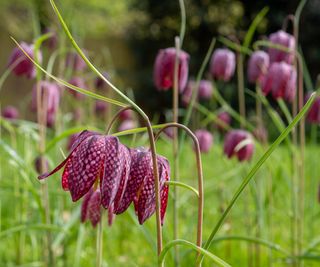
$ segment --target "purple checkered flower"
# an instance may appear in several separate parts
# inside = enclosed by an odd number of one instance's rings
[[[99,189],[95,190],[92,189],[84,196],[83,201],[81,207],[81,222],[83,223],[87,221],[89,219],[93,227],[97,227],[95,226],[100,222],[101,218],[101,193]]]
[[[202,129],[198,129],[200,130],[195,131],[195,134],[198,140],[200,148],[200,151],[203,153],[207,153],[209,152],[211,147],[212,147],[213,141],[213,136],[209,131]]]
[[[153,74],[155,86],[156,86],[158,90],[167,90],[173,87],[174,79],[174,70],[176,54],[176,48],[166,48],[168,49],[163,49],[158,52],[155,63],[154,68],[154,74]],[[185,52],[181,50],[179,54],[178,82],[178,86],[181,93],[183,91],[186,85],[188,78],[188,73],[189,55]]]
[[[216,49],[213,54],[211,59],[210,66],[210,70],[212,77],[218,80],[222,80],[226,82],[230,80],[234,74],[236,63],[235,53],[228,49]]]
[[[220,111],[217,116],[218,121],[216,122],[216,126],[219,131],[227,130],[226,129],[226,127],[230,126],[231,122],[231,118],[230,114],[226,111]]]
[[[12,71],[15,75],[19,76],[23,76],[24,75],[28,78],[30,79],[35,77],[36,73],[36,68],[30,60],[24,53],[24,52],[20,50],[21,49],[17,47],[15,48],[14,48],[9,59],[9,66],[14,65]],[[24,42],[23,41],[20,45],[27,54],[33,59],[35,59],[34,50],[34,45],[32,44],[28,44]],[[40,64],[42,61],[42,55],[40,51],[39,51],[37,59]]]
[[[270,62],[269,56],[266,52],[262,51],[255,51],[250,57],[248,64],[248,71],[247,73],[249,82],[254,83],[256,83],[261,82],[269,67],[269,60]]]
[[[224,152],[227,156],[229,158],[235,156],[237,157],[239,161],[245,161],[250,160],[253,154],[254,150],[254,144],[252,135],[248,132],[243,130],[231,130],[227,135],[224,142]]]
[[[285,47],[290,50],[290,52],[282,51],[279,49],[273,48],[269,48],[269,54],[271,63],[276,62],[281,62],[283,61],[289,64],[292,64],[294,57],[295,41],[294,36],[283,31],[284,30],[280,30],[271,34],[269,37],[269,41],[275,44],[276,45],[280,45]]]

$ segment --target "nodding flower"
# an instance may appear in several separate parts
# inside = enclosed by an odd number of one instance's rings
[[[129,119],[127,120],[123,120],[125,121],[121,122],[118,128],[118,130],[119,132],[129,130],[137,127],[137,125],[135,121],[133,120]]]
[[[153,76],[155,85],[158,90],[167,90],[173,87],[174,83],[174,72],[175,62],[177,51],[174,47],[170,48],[162,49],[158,52],[155,62]],[[189,56],[185,51],[180,50],[179,54],[178,63],[178,83],[179,91],[182,92],[185,88],[188,79],[189,61]]]
[[[95,88],[98,89],[107,89],[108,87],[108,86],[105,82],[101,77],[96,77],[94,84],[95,82]],[[107,79],[109,79],[110,78],[108,73],[107,72],[103,72],[102,75]]]
[[[220,111],[217,116],[217,120],[218,119],[215,125],[219,131],[222,131],[227,129],[227,127],[229,127],[231,123],[231,118],[230,114],[226,111]]]
[[[93,194],[100,194],[100,200],[95,200],[92,211],[97,212],[97,203],[108,210],[110,223],[112,222],[113,214],[118,214],[124,212],[134,200],[135,207],[140,224],[141,224],[155,212],[155,197],[154,180],[151,156],[150,152],[146,150],[129,150],[126,146],[122,145],[116,137],[96,133],[88,131],[83,131],[73,142],[69,156],[52,171],[39,176],[39,179],[45,179],[65,166],[62,176],[62,186],[64,190],[69,190],[73,201],[77,201],[88,193],[84,200],[82,218],[89,218],[94,226],[98,217],[91,217],[88,204],[91,202],[90,192],[93,191]],[[161,156],[157,156],[159,171],[161,203],[161,219],[163,220],[166,209],[168,197],[168,186],[164,182],[169,180],[170,174],[169,164],[167,160]]]
[[[19,112],[17,108],[13,106],[9,106],[11,105],[7,106],[2,110],[2,117],[7,119],[9,120],[13,120],[18,119],[19,115]]]
[[[201,80],[199,83],[198,94],[196,99],[205,100],[210,100],[212,96],[213,92],[213,87],[211,82],[207,80]],[[194,89],[195,91],[196,82],[192,80],[189,80],[185,89],[182,93],[182,103],[186,105],[190,103],[192,97],[192,93]]]
[[[307,121],[312,124],[320,124],[320,98],[318,95],[314,101],[307,115]],[[311,94],[312,93],[308,93],[305,98],[305,103],[310,98]]]
[[[74,52],[70,53],[69,52],[66,58],[66,66],[70,68],[71,68],[76,71],[80,71],[86,69],[87,66],[85,62],[80,55]]]
[[[39,86],[40,94],[40,101],[42,106],[46,108],[45,113],[46,111],[47,117],[47,125],[48,127],[52,127],[54,125],[55,121],[55,117],[59,107],[60,99],[60,90],[58,85],[57,84],[45,81],[39,81],[38,83],[34,85],[32,93],[32,97],[31,106],[32,111],[38,111],[38,107],[37,94],[38,88]]]
[[[272,33],[269,37],[269,41],[276,45],[280,45],[290,50],[289,52],[283,51],[279,49],[270,47],[268,51],[270,58],[271,63],[276,62],[281,62],[283,61],[289,64],[292,64],[294,59],[295,39],[292,35],[282,30]]]
[[[233,156],[237,157],[239,161],[245,161],[250,160],[253,154],[254,150],[254,144],[252,135],[248,132],[243,130],[231,130],[227,135],[224,142],[224,152],[227,156],[228,158],[232,158]]]
[[[235,53],[228,49],[216,49],[213,54],[211,59],[210,66],[210,72],[213,78],[218,80],[222,80],[226,82],[230,80],[233,77],[235,69],[236,63]]]
[[[209,152],[211,147],[212,147],[213,141],[213,136],[209,131],[202,129],[198,129],[200,130],[195,131],[195,134],[198,140],[200,148],[200,151],[203,153],[207,153]]]
[[[102,115],[106,113],[108,107],[108,103],[107,103],[104,101],[100,100],[96,100],[95,103],[94,110],[97,116],[98,115]]]
[[[272,63],[267,74],[264,78],[262,85],[262,91],[264,95],[268,95],[271,92],[274,99],[281,98],[289,102],[292,102],[296,94],[297,89],[296,88],[297,73],[294,67],[284,62],[279,62],[281,63],[275,62],[277,63]]]
[[[153,170],[152,159],[150,151],[142,148],[131,149],[131,164],[129,178],[123,197],[115,209],[115,214],[122,214],[130,205],[133,202],[138,219],[140,224],[143,224],[155,211],[156,206],[155,201],[155,190]],[[169,187],[164,183],[170,180],[170,167],[168,161],[164,157],[158,156],[157,157],[159,171],[160,193],[160,211],[161,223],[163,224],[167,206]]]
[[[269,56],[266,52],[262,51],[254,51],[250,57],[248,64],[248,69],[247,74],[249,82],[254,83],[260,83],[267,72],[268,70],[270,61]]]
[[[81,207],[81,222],[83,223],[87,221],[89,219],[93,227],[97,227],[95,226],[100,222],[101,218],[101,194],[100,189],[94,190],[92,189],[84,196],[83,201]]]
[[[12,67],[12,71],[15,75],[19,76],[23,76],[24,74],[27,78],[31,79],[35,77],[36,75],[36,68],[29,58],[25,55],[23,51],[19,50],[21,49],[17,47],[15,48],[14,48],[10,56],[8,65]],[[35,58],[34,45],[32,44],[28,44],[22,41],[20,45],[26,53],[33,59],[38,61],[40,64],[42,61],[42,54],[39,50],[36,60]]]

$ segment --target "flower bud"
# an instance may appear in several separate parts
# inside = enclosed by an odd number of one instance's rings
[[[7,119],[10,120],[14,120],[18,118],[19,116],[19,111],[13,106],[6,106],[2,111],[2,117]]]
[[[13,65],[14,66],[12,70],[12,71],[15,75],[20,76],[26,75],[26,77],[30,79],[35,77],[36,73],[36,68],[29,58],[25,55],[23,51],[19,50],[21,49],[17,47],[15,48],[14,48],[9,59],[9,66]],[[34,45],[32,44],[28,44],[24,42],[23,41],[20,45],[29,56],[33,59],[35,59],[34,54]],[[39,50],[37,60],[40,64],[42,61],[42,55],[40,51]]]
[[[217,117],[218,121],[216,122],[216,126],[219,131],[227,130],[226,129],[229,125],[230,127],[231,121],[231,117],[228,112],[224,111],[222,111],[218,113]]]
[[[230,80],[234,74],[236,62],[235,55],[231,50],[227,49],[216,49],[212,56],[210,64],[210,71],[213,78],[218,80],[222,80],[226,82]]]
[[[316,97],[316,98],[313,103],[307,115],[307,121],[312,124],[320,124],[320,97]],[[311,94],[310,92],[309,94],[307,94],[305,98],[305,103],[310,98]]]
[[[266,52],[262,51],[255,51],[251,56],[249,60],[248,67],[248,78],[249,82],[254,83],[261,82],[269,67],[269,56]]]
[[[163,49],[158,52],[154,66],[154,72],[153,74],[155,86],[156,86],[158,90],[167,90],[173,87],[174,83],[174,70],[176,54],[176,48],[166,48],[168,49]],[[189,55],[180,49],[178,63],[179,61],[178,76],[178,86],[181,93],[184,89],[188,79],[188,71]]]
[[[198,93],[198,95],[196,99],[206,100],[210,100],[212,96],[213,92],[213,88],[211,82],[207,80],[201,80],[199,84]],[[188,105],[190,103],[192,96],[193,89],[194,90],[196,90],[196,82],[193,80],[189,80],[185,89],[182,93],[182,102],[184,105]]]
[[[198,129],[200,130],[195,131],[195,134],[198,140],[200,148],[200,151],[203,153],[207,153],[209,152],[211,147],[212,147],[213,141],[213,135],[209,132],[208,131],[203,129]]]
[[[291,51],[293,52],[289,52],[283,51],[282,50],[274,48],[269,48],[269,53],[271,63],[275,62],[279,62],[283,61],[289,64],[292,64],[294,57],[295,41],[294,37],[290,34],[287,33],[282,30],[279,30],[269,36],[269,41],[276,45],[280,45],[285,47]]]
[[[104,101],[100,100],[96,100],[95,103],[95,113],[98,115],[105,114],[107,110],[108,106],[108,105],[109,104]]]
[[[295,68],[291,65],[284,62],[278,63],[272,63],[270,68],[262,83],[262,92],[267,96],[271,91],[273,98],[277,99],[281,98],[291,103],[296,94],[296,84],[297,76]]]
[[[248,132],[243,130],[231,130],[227,135],[224,142],[224,152],[227,156],[229,158],[235,156],[237,157],[239,161],[243,161],[250,160],[253,154],[254,150],[254,144],[252,135]]]

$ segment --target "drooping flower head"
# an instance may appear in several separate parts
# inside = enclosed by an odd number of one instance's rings
[[[115,213],[119,214],[125,211],[133,201],[140,225],[151,216],[155,211],[156,206],[155,201],[155,191],[153,169],[152,160],[150,151],[140,148],[140,149],[131,149],[131,158],[132,158],[128,183],[122,199],[116,209],[115,207]],[[161,223],[163,224],[167,206],[169,186],[164,183],[170,180],[170,169],[168,161],[164,157],[158,156],[157,157],[159,173],[160,191],[160,201],[161,199],[160,207]]]
[[[272,63],[267,74],[264,78],[262,85],[262,92],[267,96],[271,91],[273,98],[277,99],[281,98],[291,103],[296,94],[296,86],[297,74],[295,68],[291,65],[284,62],[279,63]]]
[[[174,83],[174,70],[176,54],[177,53],[175,48],[166,48],[168,49],[163,49],[158,52],[155,62],[154,67],[154,72],[153,74],[155,86],[156,86],[158,90],[167,90],[173,87]],[[178,80],[178,86],[181,93],[184,89],[188,79],[189,59],[189,55],[185,52],[181,50],[179,53],[179,57]]]
[[[227,135],[224,142],[224,152],[227,156],[229,158],[235,156],[237,157],[239,161],[243,161],[250,160],[253,154],[254,150],[254,144],[252,135],[248,132],[243,130],[231,130]]]
[[[14,48],[10,56],[9,61],[9,66],[14,66],[12,70],[13,73],[18,76],[22,76],[24,75],[28,78],[30,79],[35,77],[36,73],[36,68],[30,60],[24,53],[24,52],[20,50],[21,49],[17,47],[15,48]],[[22,41],[20,45],[26,53],[33,59],[35,60],[34,45],[32,44],[28,44]],[[37,60],[40,64],[42,61],[42,55],[40,51],[39,51],[37,56]]]
[[[13,106],[9,106],[11,105],[7,106],[2,110],[2,117],[7,119],[9,120],[13,120],[18,119],[19,115],[19,112],[17,108]]]
[[[320,124],[320,98],[318,95],[314,101],[307,115],[307,121],[312,124]],[[307,102],[311,95],[311,93],[308,93],[305,98],[305,102]]]
[[[81,222],[83,223],[87,221],[89,219],[93,227],[97,227],[95,226],[100,222],[101,218],[101,196],[100,189],[95,190],[91,189],[84,197],[81,207]]]
[[[196,131],[195,130],[195,134],[198,140],[200,148],[200,151],[203,153],[207,153],[209,152],[211,147],[212,147],[213,141],[213,135],[208,131],[204,129],[200,129]]]
[[[269,65],[270,61],[269,56],[266,52],[262,51],[255,51],[250,57],[248,65],[248,71],[247,73],[249,82],[254,83],[261,82],[269,67]]]
[[[86,69],[87,65],[86,64],[80,55],[74,52],[70,53],[69,53],[66,58],[66,66],[70,68],[71,68],[76,71],[80,71]]]
[[[87,89],[87,87],[86,83],[83,78],[76,76],[78,77],[74,77],[69,80],[69,83],[75,86],[83,89]],[[85,95],[73,90],[69,90],[69,92],[73,95],[75,99],[79,100],[83,100],[85,97]]]
[[[211,59],[210,66],[210,72],[213,78],[218,80],[222,80],[226,82],[230,80],[233,77],[235,69],[236,61],[235,55],[231,50],[227,49],[216,49],[213,54]]]
[[[201,80],[199,83],[198,94],[196,99],[205,100],[210,100],[212,96],[213,92],[213,88],[211,82],[207,80]],[[185,89],[182,93],[182,101],[184,105],[188,105],[190,103],[192,96],[193,89],[194,90],[196,90],[196,82],[193,80],[189,80]]]
[[[217,116],[217,120],[218,119],[215,125],[216,125],[217,129],[220,131],[226,130],[227,127],[230,126],[231,122],[231,118],[230,114],[226,111],[220,111]]]
[[[125,109],[127,110],[123,110],[119,115],[119,119],[122,121],[128,120],[132,120],[134,116],[133,113],[134,112],[130,109]]]
[[[59,107],[60,99],[60,90],[57,84],[48,82],[46,81],[39,81],[39,83],[35,84],[33,88],[32,95],[31,108],[35,113],[38,109],[37,92],[39,86],[40,91],[41,101],[43,107],[46,107],[47,119],[47,125],[48,127],[52,127],[54,125],[55,121],[55,117]]]
[[[101,115],[105,114],[108,108],[108,103],[107,103],[104,101],[100,100],[96,100],[95,102],[95,106],[94,108],[96,115]]]
[[[52,50],[56,48],[58,43],[58,36],[56,31],[52,28],[46,28],[43,30],[43,34],[50,33],[51,35],[48,39],[43,42],[43,45],[45,45],[50,49]]]
[[[275,44],[276,45],[281,45],[285,47],[291,51],[291,52],[282,51],[279,49],[273,48],[269,48],[269,52],[270,60],[271,63],[276,62],[281,62],[283,61],[289,64],[292,64],[294,57],[295,41],[294,36],[282,30],[272,33],[269,37],[269,41]]]

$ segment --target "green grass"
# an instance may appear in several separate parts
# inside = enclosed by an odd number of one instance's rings
[[[61,171],[45,181],[49,186],[51,225],[44,225],[40,185],[33,167],[33,161],[37,154],[37,135],[30,127],[20,126],[15,132],[15,138],[6,133],[2,133],[2,144],[1,148],[0,203],[1,214],[0,231],[0,266],[46,266],[42,263],[44,246],[42,242],[46,231],[51,231],[53,238],[52,244],[55,258],[55,266],[95,266],[96,248],[96,230],[88,223],[81,225],[79,217],[79,209],[81,202],[73,203],[68,192],[64,192],[60,184]],[[291,192],[292,182],[290,154],[286,146],[282,144],[271,156],[258,173],[235,205],[227,219],[218,233],[210,251],[233,266],[248,266],[248,259],[252,260],[255,267],[255,247],[252,241],[256,241],[257,217],[257,210],[260,211],[261,234],[260,239],[261,266],[286,266],[285,262],[289,261],[291,246],[291,221],[292,215]],[[116,217],[114,224],[110,227],[105,224],[103,233],[104,247],[103,254],[104,266],[156,266],[156,244],[155,217],[150,218],[142,227],[138,223],[132,207],[123,214]],[[229,160],[223,155],[221,143],[216,143],[209,154],[203,155],[203,163],[205,196],[203,241],[206,241],[216,223],[250,168],[262,154],[265,149],[258,145],[254,157],[250,163],[240,163],[235,159]],[[317,156],[320,150],[319,146],[307,146],[305,159],[306,163],[306,183],[303,249],[307,249],[312,242],[320,238],[318,228],[320,220],[320,207],[317,201],[317,188],[319,180],[317,176],[320,172]],[[195,194],[188,190],[179,187],[179,237],[194,242],[196,238],[197,202]],[[181,153],[180,164],[180,181],[197,186],[195,157],[193,153],[191,143],[187,143]],[[173,235],[172,222],[172,199],[170,195],[168,209],[163,230],[165,244],[171,240]],[[52,149],[49,154],[51,168],[58,164],[63,158],[59,148],[66,152],[64,139]],[[195,252],[180,246],[181,266],[189,266],[195,259]],[[158,153],[172,159],[170,141],[162,139],[157,144]],[[305,261],[305,266],[318,266],[320,257],[319,248],[314,248],[307,256],[317,256]],[[172,266],[172,255],[169,251],[166,260],[166,266]],[[144,145],[146,138],[137,138],[134,146]],[[124,143],[131,145],[132,139],[128,137],[120,137]],[[205,260],[203,266],[213,266],[210,262]],[[252,256],[248,258],[248,244],[252,244],[249,249]],[[260,202],[260,209],[256,208]]]

